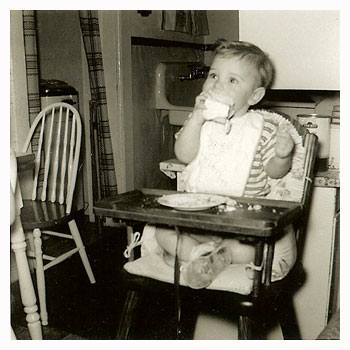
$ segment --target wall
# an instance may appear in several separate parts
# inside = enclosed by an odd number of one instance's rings
[[[217,10],[208,10],[207,13],[209,25],[209,35],[204,38],[206,44],[210,44],[214,43],[218,39],[225,39],[230,41],[239,40],[239,11]],[[212,61],[212,56],[211,52],[205,52],[205,64],[210,65]]]
[[[273,87],[275,89],[297,89],[320,90],[340,90],[339,59],[339,47],[340,43],[339,32],[340,13],[336,11],[317,11],[313,10],[303,11],[292,11],[239,11],[240,39],[253,42],[268,52],[276,67],[276,77]]]
[[[206,44],[214,43],[217,39],[224,38],[230,41],[238,40],[239,34],[238,30],[239,20],[239,11],[235,10],[234,11],[224,10],[208,10],[207,13],[209,25],[209,35],[204,38]]]
[[[38,47],[40,62],[40,74],[42,79],[56,79],[65,81],[76,89],[82,95],[82,64],[81,39],[81,35],[78,11],[61,11],[51,10],[49,11],[41,10],[36,12],[38,31]]]

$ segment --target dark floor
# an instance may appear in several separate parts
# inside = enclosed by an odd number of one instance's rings
[[[97,283],[91,286],[77,254],[45,272],[46,282],[47,304],[49,319],[49,326],[43,327],[43,339],[117,339],[117,329],[126,293],[124,286],[120,284],[118,276],[125,260],[122,253],[126,245],[125,229],[113,227],[105,228],[102,235],[98,235],[95,225],[84,222],[78,224]],[[138,323],[131,335],[132,339],[173,339],[173,329],[164,326],[162,319],[166,318],[169,313],[165,305],[158,305],[158,300],[147,300],[139,313]],[[18,283],[12,283],[11,288],[11,322],[17,339],[29,339],[24,312],[21,304]]]

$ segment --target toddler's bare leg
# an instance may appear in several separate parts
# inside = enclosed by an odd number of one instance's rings
[[[255,250],[254,245],[243,243],[235,239],[224,239],[221,245],[221,246],[225,246],[229,248],[231,252],[232,256],[232,263],[237,264],[242,264],[247,263],[254,262]]]
[[[254,246],[242,243],[234,239],[224,239],[219,246],[210,252],[205,252],[192,260],[189,264],[186,265],[183,271],[185,279],[190,287],[197,289],[206,287],[211,284],[214,279],[229,265],[233,263],[248,263],[253,261],[255,253]],[[198,246],[199,249],[204,243]]]
[[[174,229],[161,227],[157,227],[155,235],[157,241],[160,246],[170,255],[175,256],[176,250],[177,239],[177,235]],[[191,235],[185,233],[181,233],[179,239],[178,254],[178,258],[183,261],[187,261],[189,260],[192,249],[200,243]]]

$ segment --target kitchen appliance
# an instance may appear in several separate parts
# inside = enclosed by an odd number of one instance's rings
[[[51,104],[59,102],[64,102],[73,105],[79,111],[78,104],[78,92],[74,88],[63,81],[51,79],[49,80],[40,80],[40,91],[41,107],[42,109]]]

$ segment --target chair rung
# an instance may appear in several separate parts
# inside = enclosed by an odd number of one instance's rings
[[[43,254],[42,258],[44,259],[42,260],[51,260],[51,261],[57,258],[49,255]],[[26,253],[27,257],[35,259],[36,257],[34,252],[32,251],[27,251]]]
[[[65,260],[74,254],[79,251],[79,248],[75,248],[55,258],[50,262],[44,266],[44,270],[46,270],[53,266],[54,266],[59,263]]]
[[[43,254],[42,258],[45,260],[50,260],[51,261],[57,258],[49,255]]]
[[[71,235],[67,234],[59,233],[59,232],[43,230],[42,233],[45,234],[58,237],[70,239],[74,239],[73,238]]]
[[[33,251],[27,251],[26,253],[27,257],[31,258],[35,258],[35,255]]]

